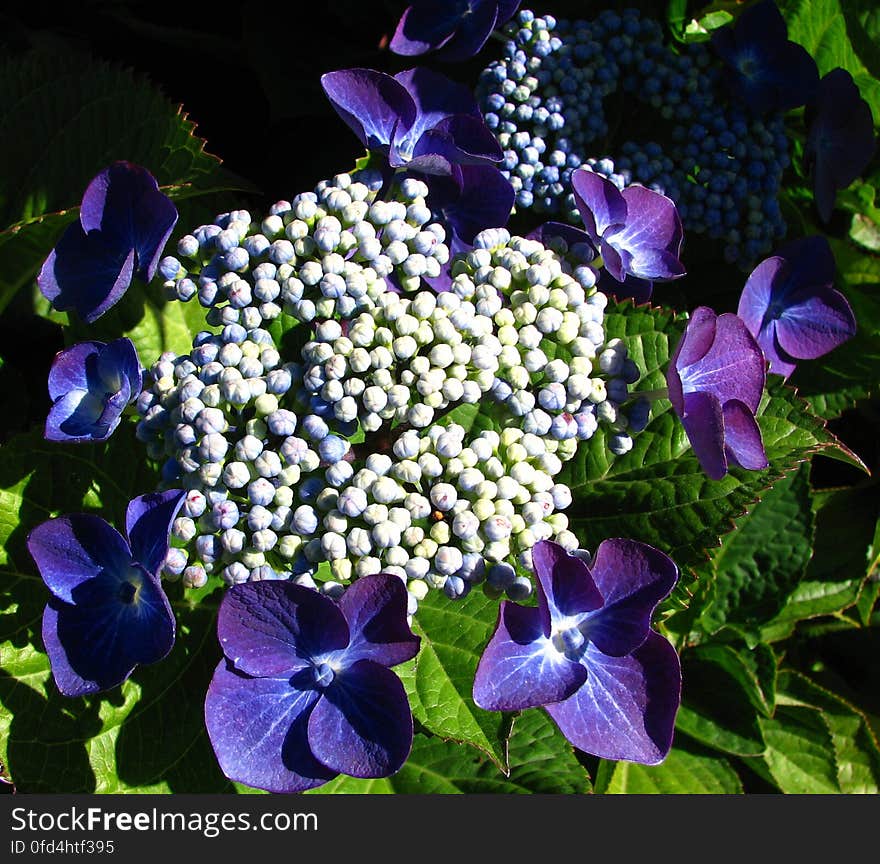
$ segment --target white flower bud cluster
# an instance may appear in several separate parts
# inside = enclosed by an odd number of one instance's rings
[[[607,339],[603,325],[607,297],[596,288],[596,272],[585,264],[578,248],[569,250],[564,240],[556,239],[552,250],[535,240],[510,235],[505,229],[492,229],[476,236],[474,250],[454,262],[452,291],[474,304],[478,312],[492,316],[494,334],[502,346],[491,394],[519,419],[522,429],[561,442],[563,459],[574,454],[578,441],[590,439],[602,422],[609,428],[608,445],[616,455],[632,448],[626,413],[620,408],[628,399],[628,386],[636,382],[640,374],[621,339]]]
[[[438,294],[422,290],[410,298],[389,291],[379,297],[375,308],[349,321],[345,333],[337,321],[322,322],[315,330],[315,337],[303,347],[303,393],[312,397],[312,409],[316,399],[340,424],[357,420],[366,432],[376,431],[386,422],[399,422],[420,429],[428,427],[441,411],[460,402],[478,403],[495,380],[501,346],[493,332],[492,317],[477,313],[473,304],[450,292]]]
[[[432,219],[426,200],[428,189],[424,182],[409,178],[398,185],[395,200],[377,200],[381,180],[364,171],[359,175],[342,174],[318,184],[314,192],[301,193],[292,200],[276,202],[261,222],[252,221],[250,213],[242,210],[218,215],[213,224],[201,226],[178,241],[178,257],[168,256],[160,264],[169,296],[183,301],[196,300],[209,309],[208,324],[219,326],[236,322],[251,330],[285,313],[304,323],[332,317],[347,318],[372,307],[386,288],[386,279],[406,291],[419,290],[422,278],[436,278],[450,258],[445,229]]]
[[[628,404],[627,388],[640,376],[621,339],[608,339],[603,326],[606,301],[584,251],[554,240],[551,248],[496,228],[477,236],[474,250],[452,262],[453,290],[436,294],[419,281],[437,275],[448,256],[443,229],[431,221],[423,182],[403,179],[393,202],[375,199],[381,181],[341,175],[288,202],[279,202],[257,227],[243,210],[230,213],[182,238],[178,250],[190,271],[177,259],[163,259],[162,273],[181,299],[198,295],[218,333],[200,332],[188,356],[163,355],[150,370],[137,404],[141,417],[137,432],[152,458],[164,462],[163,483],[184,487],[187,498],[172,528],[173,547],[164,566],[164,576],[200,588],[212,573],[228,584],[273,578],[292,579],[335,596],[353,579],[380,571],[398,575],[409,588],[411,613],[432,587],[459,598],[490,574],[488,591],[520,600],[530,593],[531,548],[544,538],[577,549],[564,511],[571,503],[571,491],[557,480],[564,462],[604,423],[606,446],[615,454],[625,453],[647,421],[647,403]],[[282,332],[294,326],[307,335],[294,356],[284,355],[275,326],[263,325],[282,314]],[[482,402],[495,430],[465,424]]]

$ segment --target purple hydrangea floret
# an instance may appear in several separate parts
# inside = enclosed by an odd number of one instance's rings
[[[819,82],[818,68],[815,61],[803,46],[789,40],[786,22],[773,0],[763,0],[743,11],[734,25],[720,28],[713,32],[712,43],[715,51],[734,73],[726,78],[733,94],[755,112],[786,111],[805,105],[814,98]]]
[[[121,338],[109,343],[91,341],[76,344],[58,353],[53,361],[48,378],[49,395],[53,403],[46,420],[44,436],[48,440],[72,442],[98,441],[108,438],[118,425],[125,407],[140,395],[142,379],[142,371],[135,346],[128,338]]]
[[[669,557],[647,544],[624,539],[608,539],[600,544],[590,565],[552,541],[541,541],[533,547],[533,563],[537,580],[537,608],[503,601],[495,630],[479,661],[473,688],[474,703],[487,710],[516,711],[543,705],[568,740],[578,749],[603,758],[651,764],[661,763],[670,749],[681,692],[681,667],[674,646],[650,627],[654,608],[674,588],[679,570]]]
[[[586,169],[578,169],[572,176],[572,185],[576,203],[588,236],[602,257],[605,271],[624,287],[614,292],[618,297],[630,296],[640,301],[650,298],[652,282],[677,279],[686,273],[680,259],[683,232],[680,217],[672,200],[662,194],[639,185],[631,185],[621,190],[605,177]]]
[[[430,175],[450,175],[455,165],[489,164],[501,161],[503,155],[499,144],[483,120],[474,96],[468,88],[429,69],[418,68],[391,75],[370,69],[356,68],[327,73],[320,78],[323,88],[338,114],[355,133],[363,145],[386,156],[390,166]]]
[[[815,200],[820,217],[826,222],[831,218],[837,190],[846,188],[864,171],[874,154],[877,139],[874,133],[872,113],[849,72],[841,68],[834,68],[821,79],[815,103],[808,107],[809,129],[804,149],[805,162],[812,170]]]
[[[127,539],[101,518],[90,514],[76,514],[50,519],[32,530],[26,543],[51,596],[43,614],[42,635],[56,684],[65,696],[79,696],[109,689],[125,681],[137,665],[153,663],[170,653],[175,637],[175,618],[158,576],[168,553],[171,525],[185,497],[180,489],[138,496],[129,503],[126,515]]]
[[[520,0],[417,0],[404,11],[389,45],[391,51],[404,56],[416,56],[431,52],[440,60],[455,62],[467,59],[477,54],[488,40],[493,30],[503,25],[513,16],[520,4]]]
[[[798,360],[817,358],[829,352],[855,334],[856,322],[852,309],[844,296],[833,287],[836,263],[826,237],[817,235],[789,242],[773,256],[762,261],[751,273],[742,292],[737,313],[757,341],[770,365],[770,372],[787,377],[794,371]]]
[[[145,168],[121,160],[106,168],[89,183],[81,203],[79,219],[69,226],[42,266],[37,281],[43,294],[59,312],[74,309],[87,323],[92,323],[120,300],[135,276],[147,282],[153,278],[165,245],[177,221],[178,213],[172,201],[160,191],[156,180]]]
[[[407,591],[399,577],[381,573],[360,578],[345,591],[338,602],[311,589],[289,582],[255,582],[234,586],[226,594],[219,610],[218,633],[225,656],[216,669],[204,703],[207,729],[221,768],[229,779],[272,792],[297,792],[320,785],[340,773],[362,778],[389,776],[403,765],[411,749],[413,730],[412,717],[401,680],[388,668],[415,657],[420,643],[407,624]]]
[[[692,314],[685,331],[670,361],[666,377],[672,407],[681,420],[695,454],[706,474],[712,479],[721,479],[732,465],[758,471],[768,465],[760,432],[755,416],[766,382],[766,363],[760,347],[742,320],[731,312],[718,315],[708,307],[698,307]]]

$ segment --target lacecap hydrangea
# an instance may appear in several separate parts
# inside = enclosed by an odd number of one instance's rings
[[[382,178],[368,172],[338,176],[291,200],[278,202],[261,221],[242,210],[228,213],[180,238],[176,256],[165,257],[159,267],[171,296],[205,305],[210,328],[198,333],[188,356],[163,355],[147,372],[137,432],[152,458],[164,461],[163,480],[187,491],[163,573],[198,588],[216,573],[227,583],[289,578],[337,597],[353,579],[382,571],[407,581],[411,613],[432,586],[458,598],[485,579],[488,591],[522,599],[530,593],[530,549],[540,540],[553,539],[569,550],[578,546],[565,514],[572,492],[557,479],[563,465],[604,424],[611,453],[624,454],[648,419],[647,402],[630,399],[629,388],[641,374],[620,340],[607,338],[603,325],[606,296],[597,290],[594,249],[556,237],[545,244],[497,229],[478,234],[473,249],[450,260],[445,230],[426,204],[427,188],[421,180],[402,179],[388,201],[377,198]],[[424,280],[450,266],[451,290],[436,295]]]

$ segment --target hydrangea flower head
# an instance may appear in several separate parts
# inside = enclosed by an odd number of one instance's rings
[[[341,773],[363,778],[387,776],[398,770],[408,757],[412,742],[412,718],[403,685],[390,667],[415,657],[420,643],[406,622],[407,591],[397,576],[381,573],[360,578],[347,589],[338,602],[313,590],[291,582],[267,581],[236,585],[226,593],[219,612],[218,633],[226,657],[217,666],[206,698],[205,713],[208,732],[222,770],[230,779],[273,792],[296,792],[317,786]]]
[[[79,219],[69,226],[42,266],[37,281],[43,294],[59,312],[74,309],[87,323],[92,323],[120,300],[135,276],[147,282],[153,278],[165,245],[177,221],[178,213],[172,201],[160,191],[156,180],[145,168],[120,160],[102,171],[88,185],[81,203]]]
[[[507,22],[520,6],[520,0],[417,0],[404,11],[389,45],[391,51],[401,55],[412,56],[433,52],[438,59],[452,62],[464,60],[477,54],[485,44],[493,30]]]
[[[137,665],[156,662],[169,653],[175,638],[175,619],[158,575],[168,552],[170,527],[183,501],[184,493],[178,489],[136,497],[130,502],[126,515],[127,540],[103,519],[89,514],[74,514],[48,520],[32,530],[27,541],[28,549],[52,595],[43,614],[42,634],[56,684],[63,695],[78,696],[109,689],[125,681]]]
[[[809,129],[804,151],[805,161],[812,169],[815,201],[821,218],[826,222],[830,219],[837,191],[850,185],[865,169],[873,156],[876,146],[871,109],[862,96],[850,73],[841,68],[834,68],[821,79],[815,103],[808,107]]]
[[[734,25],[720,28],[713,33],[712,42],[717,53],[734,73],[727,79],[734,94],[756,112],[785,111],[807,104],[815,95],[819,79],[817,64],[804,47],[788,39],[787,24],[773,0],[763,0],[742,12]]]
[[[432,175],[451,175],[454,165],[492,164],[503,159],[500,145],[485,124],[473,95],[466,87],[428,69],[418,68],[391,75],[370,69],[356,68],[327,73],[322,76],[321,83],[335,110],[368,149],[384,153],[391,167]]]
[[[48,390],[53,403],[45,424],[45,437],[49,440],[75,442],[105,440],[118,426],[124,408],[140,394],[142,379],[142,371],[134,344],[128,338],[121,338],[110,343],[90,342],[79,343],[61,351],[56,355],[48,376]]]
[[[700,465],[711,479],[721,479],[732,465],[754,470],[765,468],[768,464],[755,414],[764,389],[766,376],[764,355],[743,320],[731,313],[718,314],[706,307],[698,307],[692,314],[685,331],[670,361],[666,376],[672,407],[680,419]]]
[[[624,292],[643,300],[649,298],[651,286],[641,283],[676,279],[684,275],[685,270],[679,258],[683,239],[681,220],[672,200],[658,192],[639,185],[630,185],[621,191],[608,179],[587,169],[579,169],[572,174],[572,186],[576,202],[588,236],[601,255],[607,272],[619,283],[625,283]]]
[[[853,336],[856,330],[856,319],[846,298],[833,287],[836,263],[826,237],[816,235],[789,242],[773,256],[762,261],[751,273],[742,292],[737,313],[757,341],[770,365],[770,372],[788,377],[794,370],[798,359],[813,359],[822,356]]]
[[[623,539],[609,539],[600,544],[590,564],[551,541],[541,541],[532,548],[538,607],[525,607],[505,600],[501,605],[497,626],[478,664],[473,691],[475,703],[486,710],[514,711],[542,705],[574,747],[600,757],[652,764],[662,762],[670,748],[681,689],[680,661],[672,645],[650,627],[654,607],[673,589],[679,574],[673,560],[647,544]]]

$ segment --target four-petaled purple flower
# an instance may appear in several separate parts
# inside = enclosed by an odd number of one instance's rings
[[[360,578],[348,588],[337,603],[311,589],[288,582],[260,582],[237,585],[227,591],[219,612],[218,633],[226,657],[217,666],[206,697],[205,714],[209,736],[223,772],[230,779],[273,792],[295,792],[318,786],[340,773],[362,778],[387,776],[399,770],[410,753],[413,732],[412,717],[402,682],[389,668],[416,656],[420,642],[407,626],[407,593],[399,577],[381,573]]]
[[[872,113],[849,72],[841,68],[834,68],[821,79],[815,104],[808,106],[809,129],[804,148],[805,163],[812,170],[815,200],[820,217],[826,223],[831,217],[837,190],[846,188],[864,171],[873,156],[876,146]]]
[[[755,112],[786,111],[805,105],[814,98],[819,82],[818,68],[815,61],[803,46],[789,40],[786,22],[773,0],[764,0],[742,12],[734,25],[720,28],[713,33],[712,43],[717,53],[734,73],[726,78],[732,92]]]
[[[619,297],[632,296],[638,301],[648,300],[653,281],[670,281],[686,274],[679,258],[683,237],[682,224],[674,203],[666,196],[642,186],[632,185],[620,190],[613,183],[602,176],[586,169],[579,169],[572,174],[572,185],[576,203],[588,236],[602,257],[605,270],[619,283],[623,283],[623,290],[613,292]]]
[[[750,275],[741,294],[737,313],[757,341],[770,365],[770,372],[787,377],[794,371],[797,360],[817,358],[827,353],[854,335],[856,330],[856,319],[846,298],[833,287],[836,263],[826,237],[816,235],[793,241],[759,264]]]
[[[177,211],[171,200],[159,190],[157,181],[145,168],[121,160],[113,164],[92,179],[83,196],[78,220],[69,226],[42,266],[37,281],[43,295],[60,311],[74,309],[87,323],[92,323],[122,298],[135,275],[146,282],[153,278],[165,245],[177,221]]]
[[[507,601],[501,603],[497,626],[479,662],[472,692],[477,705],[488,710],[515,711],[543,705],[567,739],[578,749],[603,758],[653,764],[661,763],[670,749],[681,690],[681,669],[674,646],[650,627],[654,607],[671,592],[679,575],[673,560],[647,544],[623,539],[608,539],[600,544],[590,565],[552,541],[541,541],[532,548],[538,607],[526,607]]]
[[[404,11],[389,45],[391,51],[401,55],[414,56],[433,51],[438,59],[453,62],[464,60],[477,54],[485,44],[494,29],[503,25],[513,16],[520,4],[520,0],[417,0]]]
[[[78,696],[109,689],[125,681],[137,665],[157,662],[171,651],[175,635],[175,618],[158,576],[168,551],[171,525],[184,499],[184,491],[171,490],[137,497],[130,502],[126,515],[127,540],[103,519],[90,514],[75,514],[52,519],[33,528],[27,540],[28,549],[52,595],[43,614],[42,635],[56,684],[63,695]]]
[[[44,436],[47,440],[74,442],[95,441],[107,439],[118,425],[125,407],[139,396],[142,380],[142,371],[135,346],[128,338],[121,338],[107,344],[93,341],[80,343],[63,350],[56,355],[48,376],[48,390],[53,403],[46,420]]]
[[[718,316],[708,307],[699,307],[693,312],[685,331],[670,361],[666,376],[672,407],[681,420],[694,452],[704,471],[711,479],[721,479],[732,465],[759,471],[768,465],[759,428],[755,416],[766,382],[766,363],[760,348],[744,322],[731,312]]]
[[[450,175],[454,165],[490,164],[501,161],[503,155],[499,144],[485,123],[472,93],[467,87],[425,68],[410,69],[393,76],[374,70],[357,68],[327,73],[320,78],[324,90],[339,115],[355,133],[363,145],[386,156],[390,166],[430,175]]]

